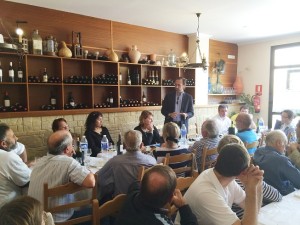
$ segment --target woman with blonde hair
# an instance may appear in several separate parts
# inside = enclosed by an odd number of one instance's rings
[[[142,141],[145,147],[146,146],[153,145],[159,143],[161,143],[161,140],[158,129],[153,125],[153,115],[150,111],[146,110],[143,110],[139,118],[139,125],[133,129],[140,131],[142,134]]]
[[[190,153],[187,148],[187,146],[180,146],[179,143],[180,130],[177,124],[173,122],[169,122],[165,124],[163,128],[163,132],[162,137],[163,135],[164,142],[160,148],[156,148],[153,152],[154,157],[156,158],[158,163],[162,162],[163,157],[168,153],[170,153],[171,157],[173,155],[178,155],[184,153]]]

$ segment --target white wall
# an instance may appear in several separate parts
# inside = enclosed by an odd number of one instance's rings
[[[273,46],[291,43],[300,42],[300,35],[292,36],[270,41],[266,41],[257,43],[238,45],[238,75],[242,76],[244,87],[244,92],[248,94],[254,95],[255,89],[255,84],[261,84],[263,85],[262,89],[263,93],[261,97],[261,110],[260,114],[254,115],[257,117],[261,116],[267,123],[268,119],[269,88],[270,68],[271,47]]]

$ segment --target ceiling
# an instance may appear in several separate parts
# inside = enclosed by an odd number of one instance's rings
[[[17,2],[85,15],[105,19],[157,29],[176,33],[185,34],[197,33],[197,21],[196,12],[202,13],[200,17],[199,32],[202,34],[209,35],[211,39],[227,42],[240,44],[264,41],[293,35],[300,34],[300,15],[299,11],[300,5],[300,0],[205,0],[153,0],[149,1],[139,0],[88,0],[84,1],[80,0],[12,0],[12,2]]]

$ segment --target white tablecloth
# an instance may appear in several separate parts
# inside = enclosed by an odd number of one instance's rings
[[[102,153],[98,154],[98,156],[96,157],[89,157],[85,159],[85,165],[91,172],[95,174],[98,170],[102,168],[108,160],[112,158],[117,154],[116,151],[109,151],[109,152],[104,154]]]
[[[277,202],[271,203],[261,208],[261,209],[258,216],[258,224],[261,225],[295,225],[300,224],[300,212],[299,214],[300,206],[300,190],[293,192],[286,196],[284,196],[281,202]]]

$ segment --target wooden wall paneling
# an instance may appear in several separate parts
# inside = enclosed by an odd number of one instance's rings
[[[114,49],[125,51],[129,51],[132,45],[137,45],[139,51],[143,54],[148,55],[152,53],[156,53],[159,56],[157,60],[161,60],[161,55],[166,56],[170,51],[170,49],[173,49],[177,56],[186,51],[187,53],[188,45],[188,36],[148,28],[122,23],[117,22],[113,22]]]
[[[238,50],[238,46],[235,44],[227,43],[219,41],[214,40],[210,40],[209,43],[209,64],[211,65],[209,69],[209,74],[212,79],[213,83],[216,78],[216,74],[213,74],[212,70],[214,65],[216,64],[214,63],[220,59],[220,58],[224,60],[226,64],[225,73],[222,75],[220,75],[220,79],[222,83],[225,87],[231,87],[233,84],[235,80],[237,73],[237,66]],[[228,55],[234,55],[236,59],[228,59]]]

